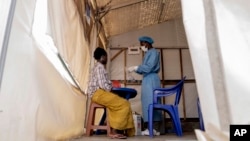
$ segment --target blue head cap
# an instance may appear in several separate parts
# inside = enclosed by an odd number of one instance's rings
[[[139,39],[140,42],[147,42],[151,44],[155,43],[154,42],[152,38],[147,36],[141,36]]]

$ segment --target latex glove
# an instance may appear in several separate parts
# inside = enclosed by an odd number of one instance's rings
[[[128,68],[128,72],[130,72],[130,73],[137,70],[138,68],[138,66],[132,66]]]

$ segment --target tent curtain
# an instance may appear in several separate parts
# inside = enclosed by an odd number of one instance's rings
[[[11,1],[1,1],[0,4],[0,21],[3,21],[0,24],[0,84],[1,85],[2,79],[4,67],[7,51],[9,38],[14,14],[16,2],[15,0]],[[1,88],[1,86],[0,86],[0,90]]]
[[[0,54],[1,54],[3,42],[4,37],[6,30],[8,20],[10,8],[11,8],[11,1],[7,0],[1,0],[0,3],[0,22],[1,20],[0,25]]]
[[[65,140],[82,135],[84,132],[84,125],[86,109],[86,96],[82,94],[79,90],[73,86],[66,80],[62,76],[55,67],[51,63],[43,52],[38,47],[42,45],[35,41],[32,32],[32,27],[34,19],[34,15],[36,0],[19,0],[16,5],[6,58],[1,88],[0,99],[0,140],[6,141],[15,140],[35,141],[56,140]],[[60,46],[59,50],[64,53],[65,60],[69,62],[68,64],[72,72],[77,79],[83,90],[85,88],[87,79],[86,79],[88,70],[84,67],[88,66],[89,55],[87,43],[83,42],[81,26],[76,17],[75,18],[76,22],[73,22],[67,25],[62,25],[63,21],[56,23],[59,25],[53,25],[50,29],[56,27],[59,29],[65,29],[66,31],[58,30],[62,33],[73,33],[71,34],[59,34],[62,36],[52,36],[55,43]],[[62,10],[68,6],[62,5],[53,6]],[[65,4],[61,0],[53,4]],[[71,24],[79,29],[70,28]],[[74,9],[66,9],[66,11],[74,11]],[[63,39],[63,37],[70,37],[70,39]],[[59,15],[62,17],[68,17],[65,15]],[[51,14],[56,14],[52,12]]]
[[[85,38],[84,33],[84,29],[76,6],[74,1],[63,0],[54,0],[52,1],[48,1],[48,7],[50,31],[48,31],[51,35],[57,48],[59,53],[67,64],[68,68],[78,83],[82,91],[86,90],[88,78],[89,70],[90,55],[89,44]]]
[[[227,0],[196,0],[188,1],[182,0],[183,20],[187,37],[196,78],[198,93],[199,93],[205,126],[211,124],[220,130],[220,132],[228,132],[229,130],[230,124],[248,124],[250,114],[241,107],[249,107],[250,96],[247,95],[250,91],[248,84],[250,84],[249,73],[250,69],[249,42],[250,29],[248,28],[250,21],[250,19],[248,15],[250,2],[246,0],[241,1]],[[212,128],[205,129],[209,134],[213,132]]]

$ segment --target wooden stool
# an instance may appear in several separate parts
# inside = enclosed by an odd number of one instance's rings
[[[107,124],[105,125],[94,125],[94,124],[96,109],[101,108],[105,110],[106,108],[106,107],[93,102],[91,102],[88,116],[88,119],[86,131],[86,135],[89,136],[93,134],[93,129],[98,129],[107,130],[107,135],[111,134],[110,133],[110,129],[111,131],[109,124],[108,119],[107,121],[107,117],[106,115]]]

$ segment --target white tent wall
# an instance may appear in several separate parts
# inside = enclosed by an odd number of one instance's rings
[[[133,46],[139,46],[138,38],[145,35],[150,36],[154,39],[154,47],[158,48],[159,52],[162,48],[164,76],[164,80],[177,80],[181,79],[182,75],[187,77],[187,79],[195,79],[191,60],[188,47],[183,24],[182,19],[177,19],[155,25],[150,26],[142,29],[133,31],[115,36],[109,37],[110,58],[113,58],[110,64],[110,68],[111,80],[130,80],[130,82],[132,78],[136,80],[141,80],[142,76],[135,73],[128,73],[126,70],[127,67],[141,64],[143,57],[141,52],[138,54],[133,55],[129,55],[127,51],[124,51],[120,54],[114,58],[115,55],[122,49]],[[196,86],[195,82],[193,83],[186,83],[184,87],[184,93],[180,103],[180,116],[183,118],[197,118],[198,116],[196,104],[197,94]],[[138,94],[136,97],[130,100],[133,110],[141,114],[141,86],[139,82],[134,84],[126,83],[126,87],[136,88]],[[166,99],[166,103],[172,102],[174,97]],[[163,79],[161,70],[158,75]],[[180,62],[182,62],[182,66],[180,66]],[[168,83],[165,87],[170,85]],[[182,55],[180,57],[180,51]]]
[[[6,0],[1,0],[0,3],[0,22],[1,20],[0,25],[0,46],[1,44],[0,49],[0,53],[1,55],[2,48],[4,37],[4,36],[6,29],[8,18],[11,2],[12,1]]]
[[[18,0],[16,4],[15,12],[10,36],[8,50],[4,69],[0,95],[0,141],[29,141],[60,140],[64,140],[78,136],[83,134],[86,108],[86,96],[82,94],[79,90],[72,86],[57,70],[39,48],[40,44],[35,41],[32,34],[32,26],[34,19],[34,13],[36,0]],[[77,28],[70,32],[66,32],[71,38],[71,43],[75,42],[74,47],[83,53],[83,50],[79,50],[80,46],[84,46],[82,34],[76,34],[76,32],[81,32],[82,30],[79,20],[72,20],[70,23]],[[82,68],[82,64],[78,65],[85,71],[84,74],[76,74],[79,82],[83,88],[86,86],[85,81],[87,71]],[[85,62],[89,59],[78,57],[82,55],[76,55],[80,61],[76,63],[80,63],[83,58]],[[70,26],[59,26],[67,31],[69,31]],[[53,40],[57,43],[61,40],[54,38]],[[76,69],[75,74],[80,72]],[[61,5],[62,7],[66,7],[65,5]],[[61,1],[57,3],[63,3]],[[64,17],[68,15],[63,15]]]
[[[39,101],[36,94],[38,89],[35,84],[36,76],[36,72],[33,67],[37,61],[30,54],[36,52],[32,46],[32,39],[30,38],[32,19],[35,1],[31,1],[22,8],[23,1],[18,1],[16,7],[15,12],[21,16],[14,16],[12,30],[9,42],[8,51],[5,65],[4,74],[2,81],[0,98],[1,116],[0,140],[31,140],[35,140],[36,136],[35,132],[36,132],[35,123],[36,115],[39,103]],[[32,14],[28,14],[21,10],[29,8]]]
[[[206,111],[202,110],[203,111],[203,115],[204,121],[209,122],[212,120],[217,126],[218,122],[219,124],[218,113],[213,111],[216,109],[216,104],[214,100],[215,98],[213,94],[212,96],[213,90],[211,83],[211,70],[209,64],[205,36],[205,23],[204,19],[202,1],[197,0],[192,3],[190,2],[182,1],[183,15],[183,19],[188,41],[192,60],[196,77],[197,87],[198,93],[202,104],[205,103],[202,101],[208,101],[209,104],[203,105],[202,106],[203,109],[206,109]],[[209,116],[209,115],[213,115],[214,116]],[[208,107],[203,107],[206,106]]]
[[[50,26],[51,31],[49,31],[59,52],[67,64],[69,69],[79,84],[80,88],[84,91],[86,90],[89,72],[90,56],[89,44],[85,38],[84,32],[84,28],[76,6],[73,1],[63,0],[64,1],[58,0],[54,0],[52,1],[48,1],[49,20]]]
[[[250,2],[246,0],[239,1],[229,0],[204,0],[202,1],[198,0],[188,1],[182,0],[183,18],[192,60],[197,83],[197,87],[201,103],[205,127],[211,127],[211,125],[223,132],[229,132],[229,124],[249,124],[249,111],[246,107],[250,107],[250,95],[249,97],[250,89],[249,85],[250,83],[249,75],[250,69],[250,63],[249,34],[250,28],[249,30],[250,19],[248,15]],[[212,128],[206,128],[206,132],[212,133],[214,129]],[[210,138],[215,135],[210,134]]]

